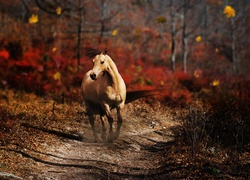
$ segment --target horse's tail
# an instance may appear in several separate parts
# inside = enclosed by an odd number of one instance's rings
[[[126,95],[126,99],[125,104],[126,104],[141,98],[148,97],[156,95],[161,95],[162,93],[168,91],[165,89],[156,89],[154,90],[141,90],[131,91],[127,91]]]

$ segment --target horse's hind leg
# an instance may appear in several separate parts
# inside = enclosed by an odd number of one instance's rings
[[[104,115],[100,115],[101,122],[102,126],[102,132],[101,136],[102,140],[106,140],[106,133],[105,122]]]

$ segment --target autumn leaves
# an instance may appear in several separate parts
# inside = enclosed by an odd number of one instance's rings
[[[29,23],[32,24],[36,24],[37,23],[39,19],[37,14],[32,14],[30,18],[29,19]],[[57,15],[61,15],[62,11],[61,7],[58,7],[55,11]]]
[[[236,14],[236,12],[234,8],[228,5],[227,7],[226,5],[223,11],[224,16],[225,15],[227,19],[234,18]],[[195,39],[197,43],[201,42],[202,41],[202,37],[201,36],[197,36]]]
[[[226,16],[226,18],[229,18],[227,19],[235,17],[236,13],[234,9],[235,8],[233,8],[230,6],[226,6],[224,9],[223,14],[227,15]]]

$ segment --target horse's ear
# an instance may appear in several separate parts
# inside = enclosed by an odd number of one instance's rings
[[[108,50],[107,49],[106,47],[103,52],[104,55],[106,55]]]

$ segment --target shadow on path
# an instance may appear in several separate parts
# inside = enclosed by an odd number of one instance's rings
[[[41,127],[34,126],[27,123],[22,123],[21,126],[28,128],[36,129],[37,130],[47,133],[55,135],[62,138],[65,138],[73,140],[82,141],[86,139],[81,136],[77,134],[70,134],[54,130],[51,130]]]

